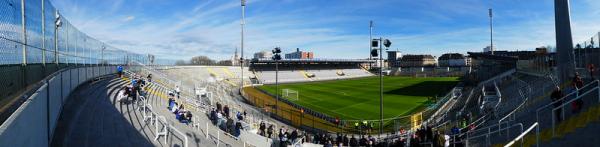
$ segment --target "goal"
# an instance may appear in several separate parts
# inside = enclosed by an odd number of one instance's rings
[[[299,97],[298,97],[299,92],[291,89],[282,89],[282,97],[286,98],[290,100],[297,101]]]

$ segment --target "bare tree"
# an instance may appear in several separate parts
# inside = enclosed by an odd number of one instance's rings
[[[206,56],[194,56],[196,57],[192,57],[191,61],[190,59],[190,64],[193,65],[214,65],[215,63],[215,61]]]
[[[177,60],[175,63],[175,65],[185,65],[186,64],[184,60]]]

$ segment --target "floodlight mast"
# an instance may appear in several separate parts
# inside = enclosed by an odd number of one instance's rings
[[[494,54],[493,41],[493,17],[492,10],[490,7],[489,12],[489,21],[490,25],[489,23],[490,27],[490,51],[492,55]]]
[[[240,66],[241,71],[240,78],[240,93],[242,92],[244,84],[244,78],[243,74],[244,72],[244,68],[243,68],[245,63],[244,62],[244,36],[245,18],[245,12],[246,0],[241,0],[241,5],[242,9],[241,16],[242,14],[241,25],[241,49]]]

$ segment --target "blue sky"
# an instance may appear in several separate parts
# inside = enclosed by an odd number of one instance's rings
[[[246,15],[246,41],[245,57],[251,57],[254,52],[271,49],[276,46],[281,46],[285,52],[290,52],[296,48],[315,52],[316,58],[368,58],[369,21],[373,20],[375,25],[373,36],[389,38],[393,43],[391,49],[397,49],[406,54],[432,54],[438,56],[447,52],[455,52],[480,51],[489,44],[488,9],[494,8],[494,45],[501,50],[530,50],[538,46],[555,45],[553,0],[391,0],[247,0]],[[198,55],[205,55],[215,59],[228,59],[240,45],[240,25],[241,9],[239,0],[56,0],[51,1],[72,24],[89,35],[116,47],[154,54],[161,58],[186,59]],[[575,43],[588,39],[600,30],[600,0],[571,0],[573,36]]]

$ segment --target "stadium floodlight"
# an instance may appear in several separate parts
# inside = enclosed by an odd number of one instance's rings
[[[378,49],[380,49],[380,39],[372,39],[371,42],[371,57],[377,57],[379,56]]]
[[[59,64],[58,47],[58,28],[62,26],[62,23],[61,18],[59,12],[60,11],[55,11],[55,17],[54,38],[54,52],[55,62],[57,65]],[[58,65],[57,67],[58,69]]]
[[[373,57],[377,57],[378,55],[378,50],[376,49],[371,49],[371,56]]]
[[[392,43],[389,39],[385,39],[383,43],[383,45],[387,48],[389,48],[390,47]]]
[[[56,27],[61,27],[62,23],[60,15],[58,11],[55,11],[55,23]]]
[[[378,39],[373,39],[371,42],[371,48],[379,48],[379,44],[380,44]]]
[[[276,61],[275,62],[276,70],[276,77],[275,81],[276,89],[276,96],[275,113],[277,114],[278,110],[277,112],[278,107],[279,95],[278,78],[278,61],[281,60],[281,55],[280,57],[281,49],[280,47],[275,47],[272,51],[274,55],[273,54],[272,60]]]

